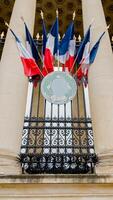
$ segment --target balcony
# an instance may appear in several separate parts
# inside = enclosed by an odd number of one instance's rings
[[[97,161],[94,149],[93,135],[92,126],[90,115],[88,112],[88,103],[86,103],[88,97],[87,92],[88,88],[86,88],[82,85],[78,86],[77,93],[73,100],[67,103],[68,104],[57,105],[50,103],[46,100],[45,100],[40,91],[41,81],[38,81],[38,87],[34,88],[30,110],[30,117],[25,116],[24,123],[22,141],[20,157],[20,161],[22,166],[23,173],[36,174],[46,173],[53,174],[79,174],[94,173],[94,168]]]
[[[57,119],[53,118],[54,119],[46,118],[47,119],[39,118],[35,118],[25,118],[24,125],[25,123],[22,142],[20,159],[21,159],[22,168],[24,173],[26,172],[32,174],[43,173],[60,174],[78,174],[93,173],[95,164],[97,160],[96,156],[94,152],[93,134],[92,130],[91,119],[82,118],[66,119],[61,118]]]

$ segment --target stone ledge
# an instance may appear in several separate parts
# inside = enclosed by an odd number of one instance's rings
[[[70,175],[62,174],[58,175],[50,174],[41,174],[39,175],[0,175],[0,184],[34,184],[40,184],[51,183],[55,184],[59,183],[64,184],[100,184],[107,184],[112,183],[113,185],[113,175],[95,175],[97,174],[89,175],[91,174],[85,175],[78,175],[68,174]]]

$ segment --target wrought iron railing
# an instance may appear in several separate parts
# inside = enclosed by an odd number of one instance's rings
[[[87,119],[83,118],[79,119],[65,119],[61,118],[59,119],[55,119],[45,118],[47,119],[39,118],[25,118],[25,122],[29,125],[24,127],[24,131],[22,144],[21,149],[21,161],[23,172],[32,173],[51,173],[55,174],[60,173],[66,174],[93,173],[95,164],[97,160],[96,156],[94,152],[93,135],[91,121],[91,119]]]

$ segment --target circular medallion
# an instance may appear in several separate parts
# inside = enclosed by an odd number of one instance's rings
[[[42,94],[46,100],[47,100],[51,103],[58,104],[64,104],[70,101],[75,95],[77,90],[77,86],[75,81],[73,77],[67,72],[56,71],[49,74],[42,80],[41,86],[41,90]]]

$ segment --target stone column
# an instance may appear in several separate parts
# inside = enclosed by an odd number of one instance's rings
[[[2,56],[0,70],[0,174],[16,174],[21,173],[21,169],[16,160],[17,157],[20,152],[23,125],[25,109],[26,104],[27,86],[28,81],[23,72],[23,67],[21,61],[19,57],[18,52],[15,41],[13,37],[9,31],[8,31]],[[24,32],[24,26],[22,21],[19,17],[23,16],[28,25],[30,31],[33,33],[35,14],[36,0],[15,0],[15,2],[10,22],[10,25],[14,31],[22,40],[25,39]]]
[[[99,159],[99,163],[97,165],[96,169],[96,173],[101,174],[109,173],[113,173],[113,57],[109,36],[107,31],[101,42],[97,56],[94,63],[90,68],[89,73],[89,90],[91,109],[92,120],[93,124],[94,138],[95,150]],[[92,29],[92,35],[91,39],[93,45],[94,44],[106,27],[105,17],[102,5],[101,0],[82,0],[83,14],[84,30],[86,31],[93,18],[94,18],[94,23]]]

